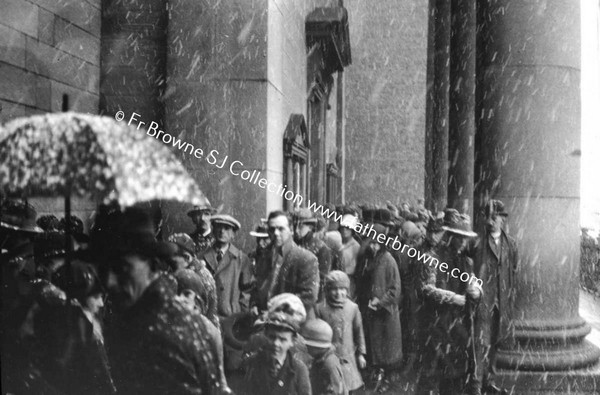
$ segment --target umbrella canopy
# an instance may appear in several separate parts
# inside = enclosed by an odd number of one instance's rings
[[[74,113],[56,113],[16,119],[6,124],[0,132],[0,190],[7,195],[46,196],[69,195],[88,196],[104,203],[116,201],[122,206],[130,206],[140,201],[161,200],[170,200],[201,204],[207,203],[207,199],[176,157],[167,147],[154,139],[148,138],[145,131],[107,117]]]

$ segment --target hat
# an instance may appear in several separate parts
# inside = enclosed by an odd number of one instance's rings
[[[46,259],[55,257],[64,256],[66,252],[66,246],[65,248],[66,238],[64,232],[56,231],[51,231],[42,233],[37,236],[34,241],[34,254],[37,259]]]
[[[236,219],[229,215],[223,214],[216,214],[218,215],[213,215],[210,220],[212,224],[221,224],[226,225],[232,227],[235,231],[239,230],[241,226],[240,222],[236,220]]]
[[[444,212],[440,211],[435,213],[431,213],[429,219],[427,226],[427,232],[432,233],[442,232],[444,229],[443,230],[444,218]]]
[[[268,238],[269,236],[268,229],[266,225],[262,224],[257,226],[256,226],[255,230],[249,232],[250,235],[257,238]]]
[[[300,326],[306,319],[306,311],[302,302],[298,296],[290,293],[283,293],[275,296],[268,301],[267,306],[267,318],[265,324],[268,324],[270,320],[281,321],[281,317],[276,315],[276,313],[282,313],[288,318],[285,318],[286,325],[291,325],[296,332]],[[280,317],[275,319],[272,317]]]
[[[445,210],[443,230],[452,233],[457,234],[464,237],[475,237],[478,235],[471,230],[470,219],[465,215],[459,213],[456,209],[449,208]]]
[[[378,234],[373,238],[376,239],[380,233],[386,235],[387,235],[387,227],[381,224],[377,223],[373,225],[372,228]]]
[[[70,220],[70,234],[74,237],[76,241],[85,243],[90,241],[89,236],[84,233],[84,229],[83,222],[78,216],[71,215]],[[66,218],[61,218],[59,225],[59,230],[66,231]]]
[[[201,212],[206,211],[207,211],[211,214],[216,214],[217,210],[213,208],[208,200],[209,199],[206,199],[206,203],[202,205],[196,205],[186,213],[190,218],[193,214]]]
[[[332,347],[333,331],[329,324],[323,320],[319,319],[311,319],[306,322],[302,328],[301,333],[305,340],[305,345],[319,348],[327,348]]]
[[[344,214],[341,221],[340,226],[352,229],[356,229],[355,228],[358,223],[358,219],[359,218],[354,215],[350,214]]]
[[[108,218],[103,223],[102,228],[97,229],[93,234],[92,243],[92,247],[101,254],[108,255],[121,255],[128,252],[136,252],[147,256],[160,257],[171,257],[176,251],[174,244],[156,240],[155,233],[156,229],[152,219],[146,211],[137,207],[131,207],[121,211],[114,211],[108,214]]]
[[[44,215],[39,217],[36,221],[36,223],[42,230],[47,231],[56,230],[60,230],[60,222],[58,218],[54,215]]]
[[[413,240],[423,235],[422,231],[419,228],[416,224],[411,221],[405,221],[402,225],[401,227],[402,231],[402,235],[405,240]]]
[[[31,205],[24,201],[14,200],[10,200],[6,199],[0,206],[0,227],[3,228],[16,231],[39,233],[43,232],[43,230],[35,224],[37,214],[35,208]]]
[[[373,222],[377,224],[381,224],[385,226],[394,226],[394,224],[390,210],[384,208],[382,209],[376,209],[373,214]]]
[[[196,294],[198,298],[202,295],[204,291],[204,287],[202,279],[197,273],[190,269],[180,269],[173,274],[177,282],[177,293],[179,294],[185,290],[191,290]]]
[[[343,288],[350,289],[350,280],[348,276],[345,272],[338,270],[333,270],[326,275],[325,280],[325,286],[331,288]]]
[[[294,219],[299,223],[308,223],[317,224],[318,220],[314,214],[315,213],[311,210],[306,208],[302,208],[294,212]]]
[[[270,327],[279,329],[288,330],[297,333],[299,329],[299,325],[287,314],[278,310],[277,312],[269,313],[265,322],[264,323],[265,327]]]
[[[489,201],[488,202],[485,207],[485,214],[486,216],[490,216],[494,214],[502,216],[508,216],[508,214],[505,210],[505,208],[504,203],[499,200],[495,200],[493,199]]]
[[[167,241],[177,245],[184,250],[190,254],[194,255],[195,251],[195,244],[192,238],[188,234],[184,233],[177,233],[169,236]]]

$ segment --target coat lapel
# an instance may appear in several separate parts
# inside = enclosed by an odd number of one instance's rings
[[[204,255],[204,259],[207,263],[208,268],[214,276],[216,274],[217,264],[216,256],[216,252],[213,248],[209,248]]]
[[[498,261],[500,258],[498,254],[498,248],[495,244],[493,240],[493,238],[488,235],[487,238],[487,242],[490,249],[493,254]],[[501,241],[502,243],[502,240]]]
[[[214,276],[216,276],[223,271],[232,264],[234,260],[238,259],[239,250],[234,246],[230,243],[228,250],[224,255],[222,260],[216,267],[215,271]],[[216,251],[215,254],[215,264],[216,262]]]

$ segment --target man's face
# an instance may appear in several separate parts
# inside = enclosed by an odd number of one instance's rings
[[[257,238],[257,244],[259,249],[265,249],[269,246],[271,241],[270,238],[266,237],[259,237],[261,238]]]
[[[292,237],[292,232],[290,228],[290,225],[286,216],[281,215],[273,218],[269,220],[268,225],[269,234],[272,242],[276,247],[280,247]]]
[[[218,243],[224,245],[230,243],[234,235],[234,231],[232,227],[226,224],[216,223],[213,227],[213,235]]]
[[[134,305],[146,289],[155,278],[155,274],[151,269],[151,264],[149,259],[133,253],[124,255],[111,264],[106,281],[106,287],[117,309],[124,310]]]
[[[306,223],[302,223],[300,222],[295,225],[295,230],[294,228],[296,239],[301,239],[306,236],[309,232],[313,230],[313,226]]]
[[[265,333],[268,340],[269,349],[274,357],[279,357],[287,353],[289,349],[293,346],[293,332],[279,329],[271,327],[267,327]]]
[[[197,227],[205,229],[209,229],[210,227],[210,219],[211,215],[209,210],[205,210],[193,213],[191,217],[192,221],[196,226]]]
[[[101,293],[96,293],[98,294],[93,294],[87,297],[86,298],[84,304],[84,308],[93,314],[98,314],[104,305],[104,295]]]
[[[339,231],[342,237],[342,240],[345,241],[350,240],[352,237],[352,229],[345,227],[341,227],[340,226]]]
[[[491,214],[493,215],[488,215],[486,218],[486,229],[487,229],[489,233],[497,233],[501,231],[504,221],[504,217],[496,214]]]
[[[459,253],[463,251],[466,247],[468,242],[468,238],[458,235],[452,235],[450,239],[450,244],[455,251]]]
[[[381,245],[376,241],[375,240],[371,240],[369,243],[369,247],[373,254],[375,254],[381,249]]]

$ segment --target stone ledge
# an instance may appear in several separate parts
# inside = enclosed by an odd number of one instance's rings
[[[500,387],[508,389],[511,395],[553,394],[567,394],[571,395],[580,394],[596,394],[600,392],[600,363],[589,368],[569,371],[551,372],[531,372],[500,370],[497,371],[496,382]]]

